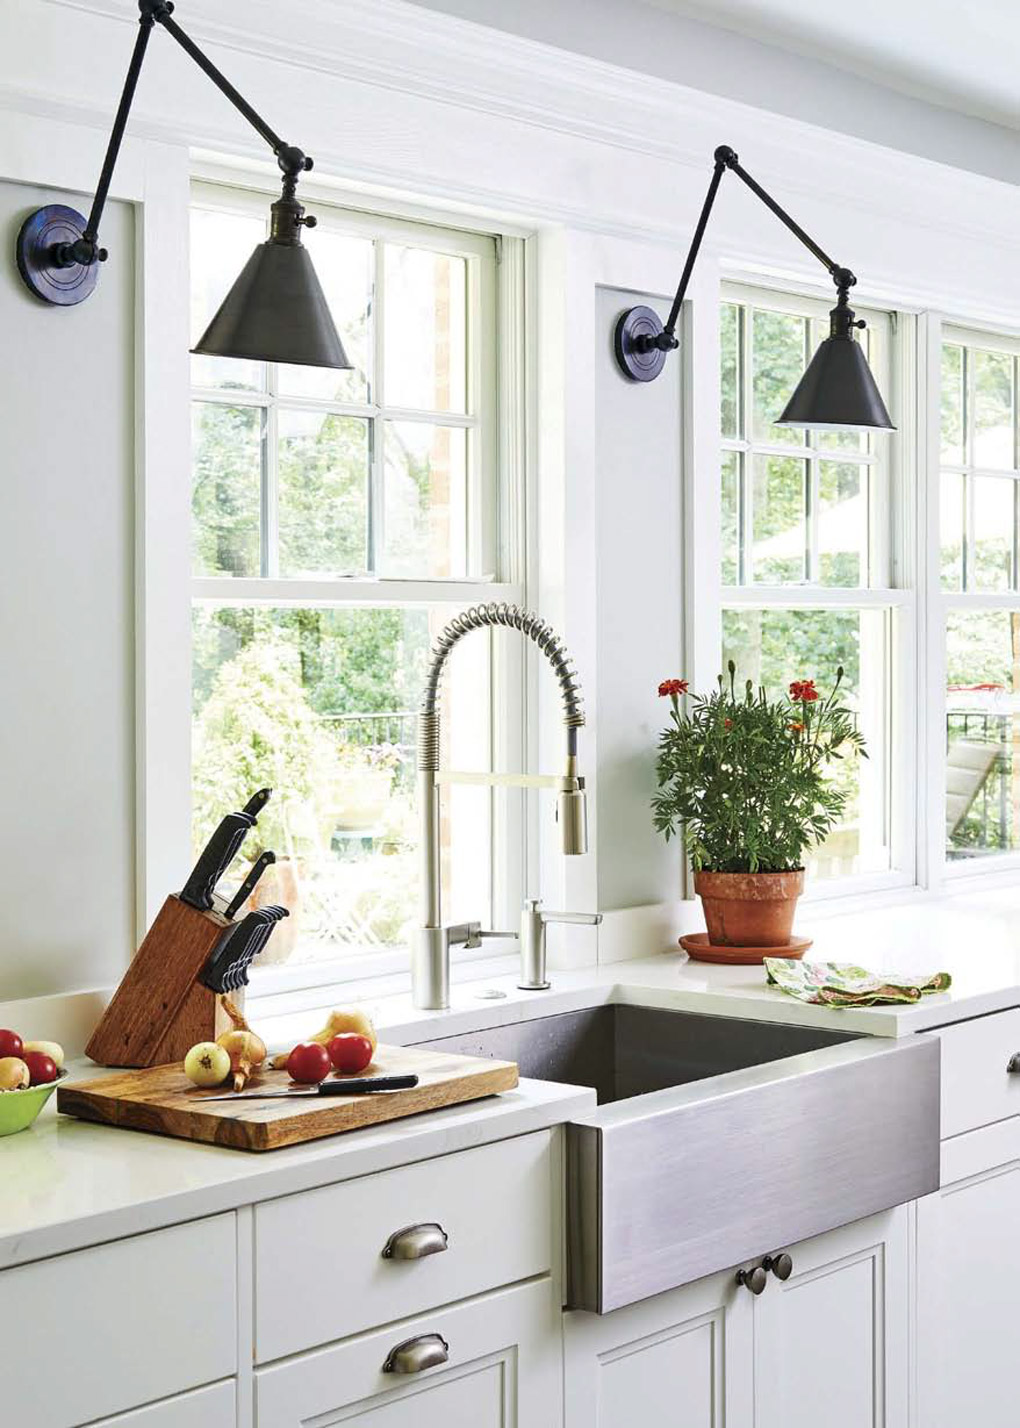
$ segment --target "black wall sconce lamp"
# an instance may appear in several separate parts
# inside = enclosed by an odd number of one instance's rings
[[[171,0],[139,0],[139,29],[89,217],[65,205],[48,205],[32,213],[22,225],[17,242],[17,263],[23,279],[34,295],[49,303],[67,307],[82,302],[95,288],[100,264],[107,259],[107,251],[98,244],[99,226],[151,31],[158,22],[194,60],[272,148],[283,174],[281,198],[272,204],[270,237],[256,248],[193,351],[202,354],[344,369],[351,368],[309,255],[301,241],[301,228],[316,225],[295,197],[299,175],[313,167],[313,159],[279,137],[172,18]]]
[[[865,326],[849,306],[848,293],[857,280],[851,270],[838,266],[742,167],[735,152],[725,145],[716,149],[713,174],[666,324],[647,305],[627,309],[617,321],[614,340],[616,359],[624,375],[641,382],[653,381],[662,371],[668,352],[679,346],[675,331],[687,288],[724,171],[731,170],[746,184],[827,269],[837,286],[837,304],[830,314],[830,334],[819,347],[775,425],[812,429],[895,429],[854,331]]]

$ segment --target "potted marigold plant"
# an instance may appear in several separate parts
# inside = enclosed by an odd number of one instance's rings
[[[831,691],[823,697],[810,677],[793,681],[788,693],[773,699],[749,680],[738,694],[733,661],[728,662],[728,684],[720,675],[716,689],[709,695],[690,695],[687,680],[664,680],[657,692],[671,701],[670,723],[660,736],[657,761],[658,791],[653,799],[654,823],[667,839],[680,834],[695,874],[695,892],[701,897],[710,947],[781,949],[790,946],[796,903],[804,887],[804,850],[824,839],[840,819],[849,794],[825,776],[832,761],[867,752],[853,712],[843,704],[841,666]]]

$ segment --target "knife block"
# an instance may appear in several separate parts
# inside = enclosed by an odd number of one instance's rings
[[[198,982],[198,977],[219,938],[230,923],[216,911],[199,911],[173,894],[166,899],[86,1047],[86,1055],[102,1066],[141,1068],[182,1059],[191,1046],[200,1041],[213,1040],[232,1025],[223,1011],[218,994]]]

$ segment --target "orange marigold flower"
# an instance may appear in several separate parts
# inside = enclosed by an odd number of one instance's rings
[[[733,726],[733,721],[728,717],[724,719],[724,728],[727,730],[731,730]]]
[[[796,734],[800,734],[804,732],[805,728],[804,722],[794,721],[788,724],[789,730]]]
[[[688,681],[681,679],[676,678],[666,680],[660,683],[658,687],[658,692],[659,696],[675,696],[687,693],[689,686]]]
[[[789,690],[791,699],[797,702],[813,702],[819,698],[814,679],[794,680],[790,685]]]

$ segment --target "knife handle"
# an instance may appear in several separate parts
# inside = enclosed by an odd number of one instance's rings
[[[252,893],[266,867],[277,860],[274,852],[267,850],[262,853],[253,865],[248,874],[225,909],[224,916],[231,921],[240,908]]]
[[[255,820],[271,797],[272,788],[263,788],[251,797],[244,807],[243,812]]]
[[[378,1091],[388,1091],[413,1088],[418,1085],[419,1079],[414,1073],[396,1075],[325,1080],[318,1085],[317,1094],[326,1097]]]

